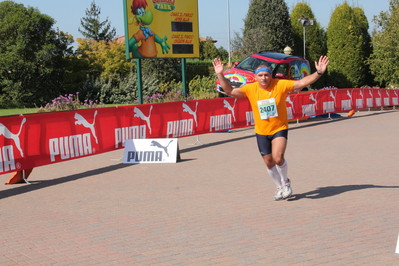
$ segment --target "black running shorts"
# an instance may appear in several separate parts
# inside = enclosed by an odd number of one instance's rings
[[[264,135],[256,134],[257,142],[259,151],[262,156],[264,156],[270,154],[271,154],[272,148],[272,140],[278,137],[286,137],[284,138],[288,139],[288,129],[277,132],[273,135]]]

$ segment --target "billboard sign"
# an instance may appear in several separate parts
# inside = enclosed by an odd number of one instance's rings
[[[192,58],[199,57],[198,0],[123,0],[126,48],[126,58]]]

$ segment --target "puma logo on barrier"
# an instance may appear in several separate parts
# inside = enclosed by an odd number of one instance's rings
[[[362,98],[355,99],[356,107],[356,108],[361,109],[363,108],[363,104],[364,98],[363,91],[361,90],[360,89],[359,93],[361,97]]]
[[[330,96],[332,99],[333,97],[334,105],[335,107],[336,97],[333,92],[334,91],[330,91],[329,97]]]
[[[149,115],[147,116],[145,116],[141,110],[139,108],[135,107],[134,110],[134,117],[138,117],[145,121],[146,121],[148,127],[151,135],[152,133],[151,125],[150,121],[151,113],[153,106],[150,106]]]
[[[379,98],[375,98],[376,106],[379,107],[382,105],[381,102],[381,98],[382,100],[381,96],[382,98],[381,93],[379,89],[377,92],[379,96]]]
[[[197,113],[196,115],[198,108],[198,102],[196,102],[196,108],[194,112],[188,105],[184,103],[182,104],[183,108],[183,112],[186,112],[193,116],[194,120],[196,123],[196,127],[198,127],[197,117]]]
[[[288,102],[291,106],[293,110],[294,108],[294,101],[292,100],[291,99],[289,95],[287,98],[286,96],[286,102]]]
[[[317,100],[312,93],[311,95],[310,93],[309,98],[309,99],[315,103],[312,104],[302,105],[302,115],[303,117],[315,115],[316,113],[316,112],[315,108],[317,103]],[[317,93],[316,96],[317,98]]]
[[[347,95],[350,99],[351,101],[352,99],[352,95],[350,91],[348,89],[347,91]]]
[[[19,131],[15,134],[10,131],[6,126],[1,123],[0,124],[0,135],[2,135],[6,138],[8,139],[12,139],[14,141],[15,145],[19,151],[22,158],[23,157],[24,157],[23,151],[21,147],[19,135],[21,134],[22,128],[22,127],[26,121],[26,118],[23,118],[21,122]]]
[[[91,124],[81,115],[77,113],[75,113],[74,118],[76,119],[75,124],[76,125],[81,125],[91,130],[92,134],[93,135],[95,139],[97,144],[98,144],[98,140],[96,134],[94,126],[95,122],[95,120],[96,116],[98,112],[97,109],[94,113],[93,123]]]
[[[287,111],[288,119],[292,119],[294,117],[293,113],[295,112],[294,103],[295,98],[296,96],[293,97],[293,99],[292,101],[290,96],[287,96],[286,98],[286,102],[290,104],[292,106],[290,107],[287,106]]]
[[[226,108],[231,111],[234,121],[236,121],[235,114],[234,115],[234,110],[237,99],[234,99],[234,104],[235,105],[231,106],[230,103],[226,100],[223,101],[224,105],[224,108]]]
[[[329,97],[330,97],[334,100],[332,101],[327,101],[323,102],[323,111],[326,113],[330,113],[335,111],[336,95],[334,95],[333,91],[330,91],[329,93]]]
[[[165,146],[162,145],[158,142],[153,140],[153,142],[152,140],[150,146],[154,146],[164,150],[168,157],[169,157],[168,151],[168,147],[173,140],[172,140]]]

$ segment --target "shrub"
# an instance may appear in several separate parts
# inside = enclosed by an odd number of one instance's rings
[[[189,89],[188,95],[184,95],[182,91],[182,83],[174,81],[166,83],[160,85],[159,91],[162,91],[163,93],[158,92],[153,94],[150,96],[143,96],[143,103],[153,103],[170,102],[192,100],[207,99],[218,98],[218,93],[215,89],[215,79],[212,77],[202,77],[198,75],[190,81],[188,85]],[[137,103],[137,99],[135,102]]]
[[[324,87],[320,90],[330,90],[337,89],[337,88],[333,86],[328,86],[330,87]]]
[[[43,112],[67,111],[70,110],[86,109],[93,108],[104,107],[103,103],[98,101],[98,100],[93,101],[87,99],[82,102],[80,102],[79,97],[79,92],[78,92],[74,95],[75,94],[70,94],[62,96],[62,95],[54,99],[53,99],[51,103],[47,103],[44,107],[40,107],[38,112],[42,113]]]
[[[186,65],[187,79],[188,80],[190,81],[198,75],[201,76],[211,76],[214,72],[211,59],[207,61],[188,61]]]
[[[123,77],[118,74],[114,74],[108,78],[96,77],[88,76],[82,90],[82,94],[84,97],[97,100],[102,99],[104,103],[111,104],[121,104],[132,103],[138,98],[138,94],[137,75],[132,70],[127,77]],[[143,80],[142,91],[143,97],[152,95],[158,91],[159,87],[157,78],[149,75],[150,76],[144,76],[142,80]]]
[[[189,91],[191,96],[195,99],[209,99],[216,98],[218,97],[218,93],[215,89],[215,78],[206,76],[202,77],[198,76],[197,74],[189,83]]]
[[[143,103],[146,104],[155,103],[172,102],[194,100],[193,96],[187,95],[185,96],[181,90],[177,89],[178,90],[175,89],[171,90],[165,94],[163,94],[157,93],[150,96],[147,96],[143,97]],[[135,103],[139,102],[136,99]]]
[[[142,91],[143,103],[153,103],[179,101],[216,98],[218,94],[215,90],[215,77],[197,75],[188,82],[188,95],[184,95],[182,91],[182,82],[174,80],[160,83],[156,77],[151,75],[144,75],[142,79],[143,81]],[[131,71],[127,77],[121,77],[120,75],[116,74],[106,79],[99,77],[88,76],[81,93],[84,97],[89,99],[100,100],[104,103],[111,104],[133,104],[138,102],[138,93],[137,76],[135,72]]]

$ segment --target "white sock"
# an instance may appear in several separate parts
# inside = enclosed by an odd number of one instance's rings
[[[285,160],[282,166],[280,166],[276,165],[276,167],[281,179],[281,183],[284,184],[289,182],[288,175],[287,177],[288,173],[288,164],[286,160]]]
[[[272,178],[274,182],[275,182],[277,187],[280,187],[282,185],[281,181],[281,177],[276,167],[277,166],[273,166],[271,169],[267,168],[267,170],[269,174]]]

